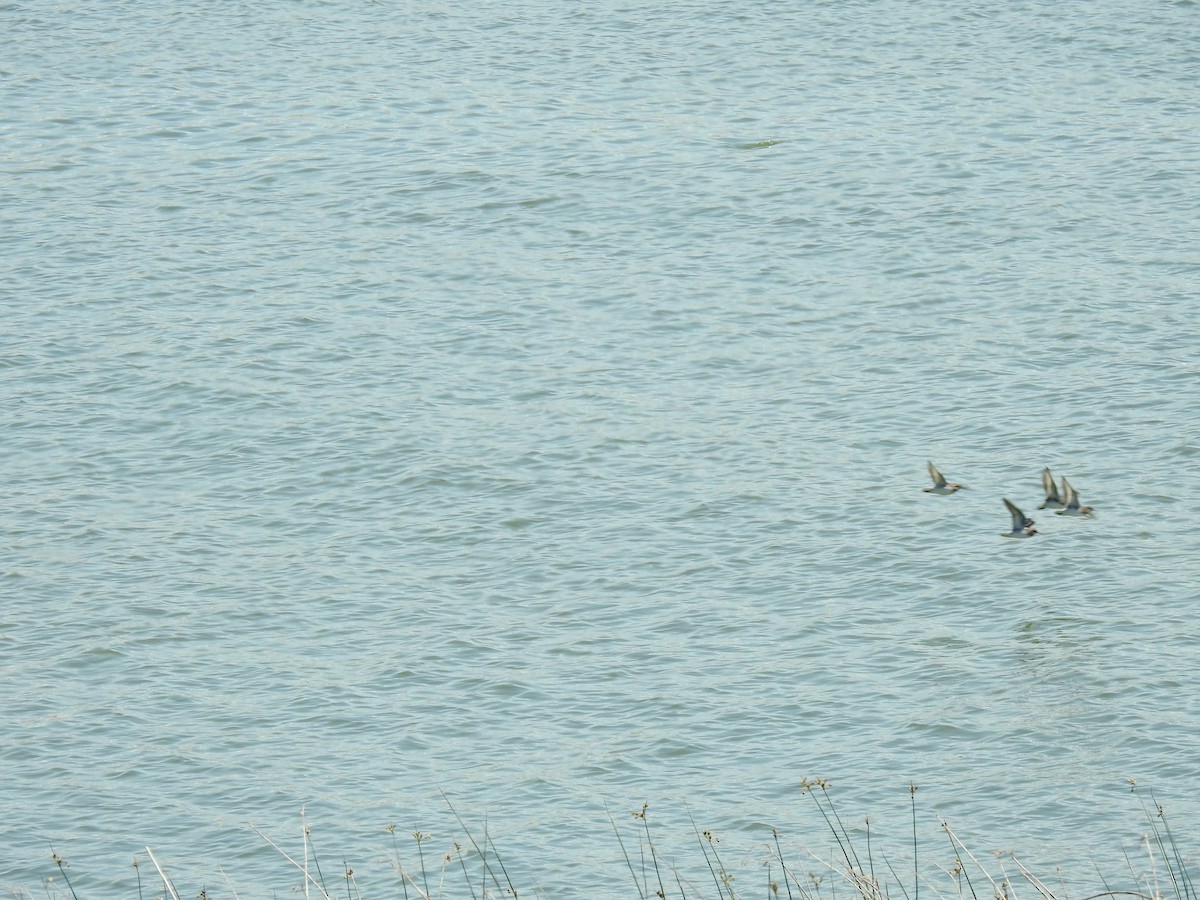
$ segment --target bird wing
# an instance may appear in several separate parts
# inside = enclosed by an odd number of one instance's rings
[[[1023,512],[1006,498],[1002,498],[1004,503],[1012,518],[1013,527],[1013,531],[1019,531],[1026,527],[1027,520]]]
[[[1079,507],[1079,502],[1078,495],[1075,489],[1069,483],[1065,475],[1062,479],[1063,491],[1063,499],[1068,508],[1073,507]]]
[[[1044,467],[1042,474],[1042,483],[1047,501],[1057,501],[1061,502],[1051,472],[1048,467]]]

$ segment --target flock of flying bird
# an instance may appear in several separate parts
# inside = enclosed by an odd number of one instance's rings
[[[1070,484],[1065,476],[1061,479],[1062,489],[1060,494],[1049,469],[1045,467],[1042,472],[1042,483],[1046,496],[1045,500],[1038,509],[1055,509],[1058,515],[1094,518],[1094,509],[1090,506],[1081,505],[1077,491]],[[1006,498],[1002,499],[1012,518],[1012,529],[1001,534],[1005,537],[1027,538],[1039,533],[1033,528],[1034,520],[1026,516],[1019,508]],[[925,492],[940,495],[950,495],[962,489],[967,485],[948,482],[939,470],[929,461],[928,468],[934,486],[925,488]]]

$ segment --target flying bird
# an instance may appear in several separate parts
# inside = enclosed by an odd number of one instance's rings
[[[1045,501],[1037,507],[1040,509],[1061,509],[1066,505],[1061,498],[1055,484],[1049,468],[1045,467],[1042,472],[1042,483],[1045,493]]]
[[[940,471],[936,468],[932,462],[927,462],[928,470],[933,482],[933,487],[923,488],[924,492],[942,495],[948,495],[966,487],[966,485],[954,483],[948,483]]]
[[[1039,533],[1032,527],[1035,523],[1033,519],[1028,517],[1017,507],[1006,498],[1002,499],[1012,518],[1012,530],[1002,534],[1006,537],[1019,538],[1027,538]]]
[[[1065,498],[1065,508],[1057,510],[1057,515],[1079,516],[1083,517],[1094,518],[1094,509],[1090,506],[1084,506],[1080,504],[1078,493],[1069,483],[1064,475],[1062,481]]]

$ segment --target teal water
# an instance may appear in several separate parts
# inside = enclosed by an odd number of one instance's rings
[[[517,4],[75,4],[0,4],[0,138],[0,414],[5,450],[0,476],[0,886],[37,893],[60,853],[81,896],[133,896],[148,845],[184,894],[263,896],[297,887],[296,873],[249,826],[301,854],[301,811],[332,882],[347,859],[365,897],[398,893],[386,825],[429,832],[435,855],[463,836],[441,796],[496,843],[522,893],[552,898],[635,895],[607,819],[649,803],[672,858],[706,878],[687,816],[719,834],[747,895],[758,888],[772,824],[795,853],[829,840],[799,781],[827,776],[848,819],[866,815],[906,853],[910,780],[931,845],[944,815],[981,855],[1013,849],[1027,866],[1096,888],[1093,859],[1115,877],[1144,827],[1124,778],[1153,790],[1194,848],[1200,749],[1198,587],[1200,583],[1200,363],[1197,356],[1200,10],[1194,2],[958,5],[943,3],[563,5]],[[1043,465],[1069,477],[1099,517],[1079,522],[1036,511]],[[1006,542],[1005,495],[1039,519],[1036,539]],[[924,494],[928,458],[971,489],[946,498]]]

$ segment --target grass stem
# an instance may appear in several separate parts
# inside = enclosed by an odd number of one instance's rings
[[[622,839],[618,828],[606,803],[605,804],[605,810],[614,833],[617,840],[635,886],[639,894],[639,900],[646,900],[645,893]]]
[[[174,900],[181,900],[171,881],[156,859],[148,846],[145,848],[149,857],[157,870],[165,888]]]
[[[915,795],[918,789],[916,785],[910,782],[910,801],[912,813],[913,855],[914,885],[914,892],[913,896],[914,900],[919,900],[919,891],[920,881],[918,867],[918,848],[916,818]]]
[[[66,865],[63,859],[54,849],[53,845],[50,846],[53,859],[58,869],[69,889],[74,900],[78,900],[77,896],[66,872]]]

